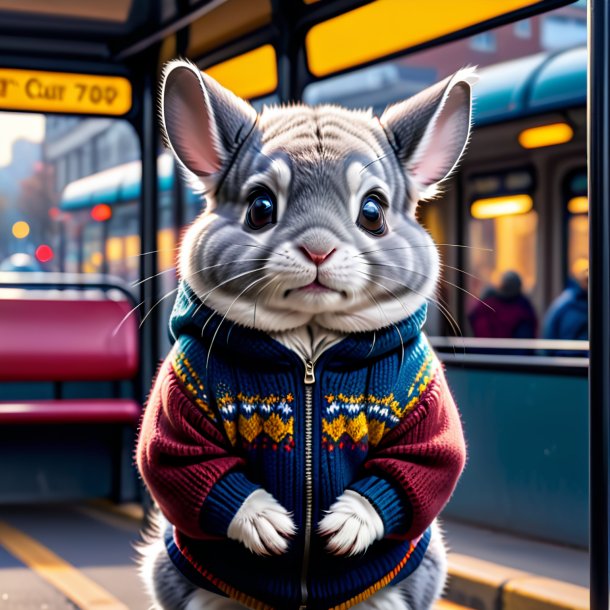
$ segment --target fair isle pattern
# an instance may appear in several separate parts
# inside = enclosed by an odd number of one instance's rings
[[[257,395],[249,395],[240,392],[235,396],[229,391],[221,387],[217,393],[217,400],[218,408],[228,440],[235,446],[241,440],[241,447],[247,450],[260,448],[276,450],[280,447],[287,451],[291,451],[294,447],[294,423],[293,408],[294,398],[292,394],[263,396]]]
[[[378,445],[386,433],[397,425],[417,404],[438,370],[439,362],[428,347],[422,364],[414,378],[406,396],[406,402],[399,402],[393,393],[383,397],[361,394],[356,396],[342,394],[325,396],[326,402],[322,424],[322,445],[328,450],[351,448],[358,448],[362,450]]]
[[[182,349],[175,347],[172,363],[173,369],[191,398],[215,425],[220,420],[231,445],[240,447],[246,450],[259,449],[283,450],[290,452],[295,448],[294,433],[294,397],[292,393],[262,396],[258,394],[235,393],[230,387],[224,384],[218,384],[212,398],[217,409],[210,407],[210,399],[200,375],[193,364],[193,347],[190,342],[186,342]]]
[[[175,350],[175,356],[172,362],[173,369],[177,376],[181,381],[193,400],[202,410],[205,414],[212,422],[216,423],[216,415],[209,406],[209,400],[203,384],[186,355],[184,351]]]

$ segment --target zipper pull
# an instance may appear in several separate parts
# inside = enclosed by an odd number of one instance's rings
[[[311,385],[315,383],[314,364],[310,359],[305,362],[305,370],[304,383],[307,385]]]

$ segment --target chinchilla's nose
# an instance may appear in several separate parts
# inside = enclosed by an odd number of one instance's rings
[[[305,246],[300,246],[300,251],[310,260],[317,266],[319,266],[331,256],[336,250],[334,247],[325,252],[319,251],[315,249]]]

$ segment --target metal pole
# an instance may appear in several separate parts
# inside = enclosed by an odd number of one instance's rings
[[[272,0],[273,16],[276,28],[279,34],[276,44],[278,79],[278,97],[282,103],[299,100],[301,92],[299,88],[298,77],[301,71],[298,64],[299,54],[299,48],[302,43],[302,37],[296,29],[300,5],[290,0]]]
[[[589,321],[590,353],[589,391],[590,437],[590,610],[609,610],[608,560],[608,474],[610,407],[610,173],[607,168],[610,158],[610,79],[609,64],[610,12],[608,0],[589,0],[588,133],[589,208],[590,244]]]
[[[155,372],[160,353],[159,344],[159,308],[154,306],[160,297],[158,293],[157,268],[158,196],[157,161],[158,151],[158,135],[155,117],[156,83],[155,74],[152,70],[147,70],[142,81],[140,123],[142,178],[140,224],[141,245],[140,268],[141,279],[148,278],[141,286],[140,300],[144,303],[140,308],[141,316],[148,316],[141,330],[141,367],[142,395],[146,396]],[[156,62],[151,61],[149,65],[156,66]]]

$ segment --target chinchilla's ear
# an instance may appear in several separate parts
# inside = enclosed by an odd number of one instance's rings
[[[203,73],[192,63],[182,60],[174,60],[165,65],[162,76],[160,90],[160,110],[163,133],[166,142],[182,165],[196,175],[203,178],[218,173],[231,157],[243,138],[248,134],[256,120],[256,112],[250,105],[220,85],[215,80]]]
[[[394,104],[386,109],[380,120],[412,184],[414,191],[413,195],[418,199],[425,199],[434,196],[437,192],[437,184],[448,176],[456,166],[468,142],[471,123],[471,86],[478,80],[473,68],[466,68],[404,101]]]

